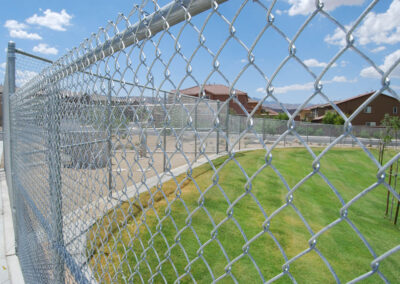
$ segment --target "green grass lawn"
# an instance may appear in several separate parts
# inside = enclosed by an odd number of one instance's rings
[[[98,221],[89,233],[88,252],[92,269],[102,282],[147,282],[154,273],[154,282],[173,282],[179,276],[182,282],[196,282],[207,283],[212,281],[211,273],[217,278],[224,274],[229,261],[238,260],[230,267],[230,274],[241,283],[261,283],[260,273],[267,280],[281,273],[285,259],[277,243],[281,245],[288,260],[309,248],[310,232],[292,206],[288,206],[272,218],[268,230],[264,231],[263,222],[276,210],[286,203],[287,189],[271,166],[263,168],[253,180],[247,195],[245,174],[250,177],[265,165],[265,151],[258,150],[244,153],[237,153],[234,160],[228,160],[224,157],[212,161],[216,168],[224,165],[217,177],[209,164],[195,168],[190,177],[186,174],[163,184],[162,190],[154,188],[151,195],[146,193],[137,198],[123,204]],[[349,223],[344,220],[319,236],[315,247],[328,261],[341,281],[345,282],[371,270],[370,264],[373,257]],[[363,151],[352,149],[334,149],[321,159],[321,171],[338,191],[346,203],[364,189],[376,182],[376,167]],[[350,207],[348,217],[363,235],[378,256],[400,243],[400,229],[384,217],[387,191],[381,184]],[[316,233],[340,217],[341,202],[321,176],[315,173],[293,193],[293,203],[309,225],[309,229]],[[291,189],[312,171],[312,158],[305,149],[296,148],[274,149],[272,164],[281,174]],[[334,283],[335,279],[315,249],[290,263],[289,273],[300,283]],[[395,253],[381,263],[379,269],[393,284],[400,279],[400,253]],[[366,283],[382,282],[376,272]],[[277,283],[287,283],[292,282],[286,273]],[[232,277],[227,273],[221,282],[233,283]],[[244,250],[245,240],[253,239],[248,250]],[[229,205],[235,202],[232,212],[228,213]],[[388,159],[394,155],[393,151],[387,153]],[[237,163],[247,172],[242,172]]]

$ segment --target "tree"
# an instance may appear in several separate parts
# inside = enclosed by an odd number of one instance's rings
[[[345,121],[344,120],[338,113],[331,111],[327,111],[322,120],[322,123],[325,124],[343,125]]]

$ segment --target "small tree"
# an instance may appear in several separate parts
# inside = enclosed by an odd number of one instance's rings
[[[287,114],[285,113],[280,113],[276,116],[275,117],[276,119],[281,120],[288,120],[289,118]]]
[[[382,125],[386,127],[386,136],[391,136],[391,137],[395,136],[394,137],[397,142],[398,133],[400,129],[400,117],[396,116],[391,116],[387,113],[386,113],[383,120],[381,122]]]
[[[380,138],[379,159],[379,161],[382,165],[383,161],[384,153],[386,145],[390,144],[394,135],[396,143],[397,143],[397,141],[398,133],[400,129],[400,118],[396,116],[390,116],[387,112],[384,116],[384,118],[381,122],[382,126],[384,126],[385,130]]]
[[[322,123],[326,124],[343,125],[345,121],[344,120],[338,113],[332,111],[328,111],[324,116],[322,120]]]
[[[391,142],[393,135],[394,135],[396,143],[397,143],[397,138],[398,132],[400,128],[400,118],[396,116],[390,116],[387,112],[384,116],[384,118],[381,122],[382,125],[385,126],[385,130],[382,135],[380,143],[379,152],[379,161],[382,165],[384,163],[383,162],[385,147],[387,145]],[[390,194],[390,193],[389,189],[387,193],[386,211],[386,215],[388,214]],[[391,181],[392,169],[393,164],[390,168],[389,179],[389,184],[391,184],[390,179]],[[396,224],[399,205],[396,210],[395,224]],[[398,164],[396,170],[397,172],[398,170]]]

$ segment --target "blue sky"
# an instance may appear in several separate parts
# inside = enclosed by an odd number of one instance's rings
[[[5,47],[0,49],[0,77],[4,76],[5,49],[9,40],[15,41],[18,48],[40,56],[55,60],[79,44],[102,26],[106,26],[109,20],[115,20],[120,11],[127,16],[135,4],[141,4],[141,1],[112,0],[64,1],[30,1],[14,0],[3,3],[0,12],[0,46]],[[235,83],[235,87],[248,93],[251,97],[262,98],[265,94],[266,78],[270,78],[283,59],[288,55],[288,43],[274,30],[269,28],[262,35],[253,52],[255,64],[261,73],[252,65],[248,65],[248,54],[245,48],[232,38],[218,57],[219,69],[225,76],[228,82],[215,72],[206,83]],[[385,71],[400,57],[400,0],[383,0],[378,3],[354,32],[355,45]],[[348,50],[323,77],[323,90],[331,99],[339,100],[380,88],[379,77],[365,60],[353,51]],[[318,76],[327,64],[343,46],[343,35],[332,22],[322,15],[317,15],[306,28],[296,42],[296,55]],[[279,73],[273,82],[276,97],[282,102],[291,103],[300,103],[313,93],[313,79],[297,61],[291,59]],[[291,39],[314,9],[315,0],[282,0],[277,2],[272,12],[275,17],[274,24]],[[269,7],[273,1],[259,0],[258,3],[248,1],[235,22],[236,35],[248,49],[266,24],[266,12],[259,3]],[[363,10],[370,4],[370,0],[326,0],[324,9],[346,27],[351,26]],[[229,35],[229,25],[216,15],[211,18],[204,31],[207,46],[214,55]],[[212,56],[202,48],[196,55],[191,63],[193,75],[199,83],[204,83],[209,74],[214,70]],[[170,66],[172,83],[163,84],[163,89],[170,90],[180,84],[183,89],[197,83],[186,77],[186,62],[178,56]],[[182,47],[182,52],[188,59],[198,45],[198,35],[190,26],[184,29],[184,36],[179,41]],[[233,19],[243,1],[231,0],[219,6],[219,11],[229,22]],[[160,45],[165,62],[174,52],[174,42],[166,35]],[[400,91],[400,66],[391,75],[391,86],[398,94]],[[152,73],[156,77],[155,84],[162,84],[164,71],[161,64],[155,64]],[[139,48],[130,47],[127,51],[133,50],[130,56],[133,67],[140,59]],[[143,48],[149,60],[154,59],[154,47],[148,42]],[[197,27],[201,27],[208,13],[204,13],[191,20]],[[147,84],[144,71],[137,72],[140,83]],[[134,70],[129,69],[124,79],[133,78]],[[181,26],[170,29],[176,37]],[[170,1],[159,1],[161,7]],[[321,99],[317,98],[311,102],[325,102]],[[130,20],[135,23],[136,19],[134,15]]]

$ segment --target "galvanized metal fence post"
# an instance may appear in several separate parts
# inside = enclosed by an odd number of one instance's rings
[[[167,122],[168,121],[164,120],[163,131],[163,146],[164,150],[163,157],[163,172],[165,172],[166,168],[166,162],[167,144]],[[166,93],[164,90],[164,107],[166,111],[167,109],[167,100]]]
[[[111,92],[112,88],[112,83],[111,79],[108,80],[107,99],[107,103],[106,120],[106,124],[105,126],[107,130],[107,150],[108,158],[107,162],[108,174],[108,194],[111,199],[113,191],[112,184],[112,126],[113,128],[112,121],[112,96]]]
[[[221,101],[217,100],[217,108],[218,116],[217,114],[218,124],[217,130],[216,137],[217,135],[216,140],[216,154],[219,154],[219,148],[220,132],[220,117],[219,113],[220,107],[220,102]]]
[[[309,133],[308,128],[309,126],[307,122],[306,127],[306,141],[308,145],[309,141],[309,138],[308,131]]]
[[[15,92],[15,78],[16,68],[15,42],[8,42],[6,70],[5,87],[3,95],[3,125],[5,134],[4,153],[4,158],[7,183],[11,206],[14,229],[15,245],[15,252],[18,253],[18,226],[16,202],[17,200],[17,193],[14,180],[15,177],[13,147],[14,142],[13,131],[13,113],[11,103],[11,97]]]
[[[195,144],[195,155],[194,159],[196,162],[197,158],[197,125],[198,127],[197,122],[198,117],[197,110],[198,110],[197,108],[197,104],[196,102],[195,108],[195,112],[194,117],[195,115],[194,128],[195,132],[194,136]]]
[[[265,128],[265,124],[266,118],[262,118],[262,134],[263,140],[264,142],[266,137]]]
[[[48,121],[47,125],[48,131],[48,151],[49,171],[50,203],[52,226],[52,255],[54,268],[54,275],[55,283],[65,283],[63,254],[64,245],[63,230],[62,203],[62,183],[61,178],[60,139],[60,128],[61,118],[60,116],[62,112],[60,105],[59,91],[53,82],[52,86],[49,83],[49,92],[47,92],[48,102]]]
[[[238,132],[239,142],[239,150],[241,150],[241,140],[240,136],[242,131],[242,116],[239,116],[239,132],[238,130],[239,134]]]

